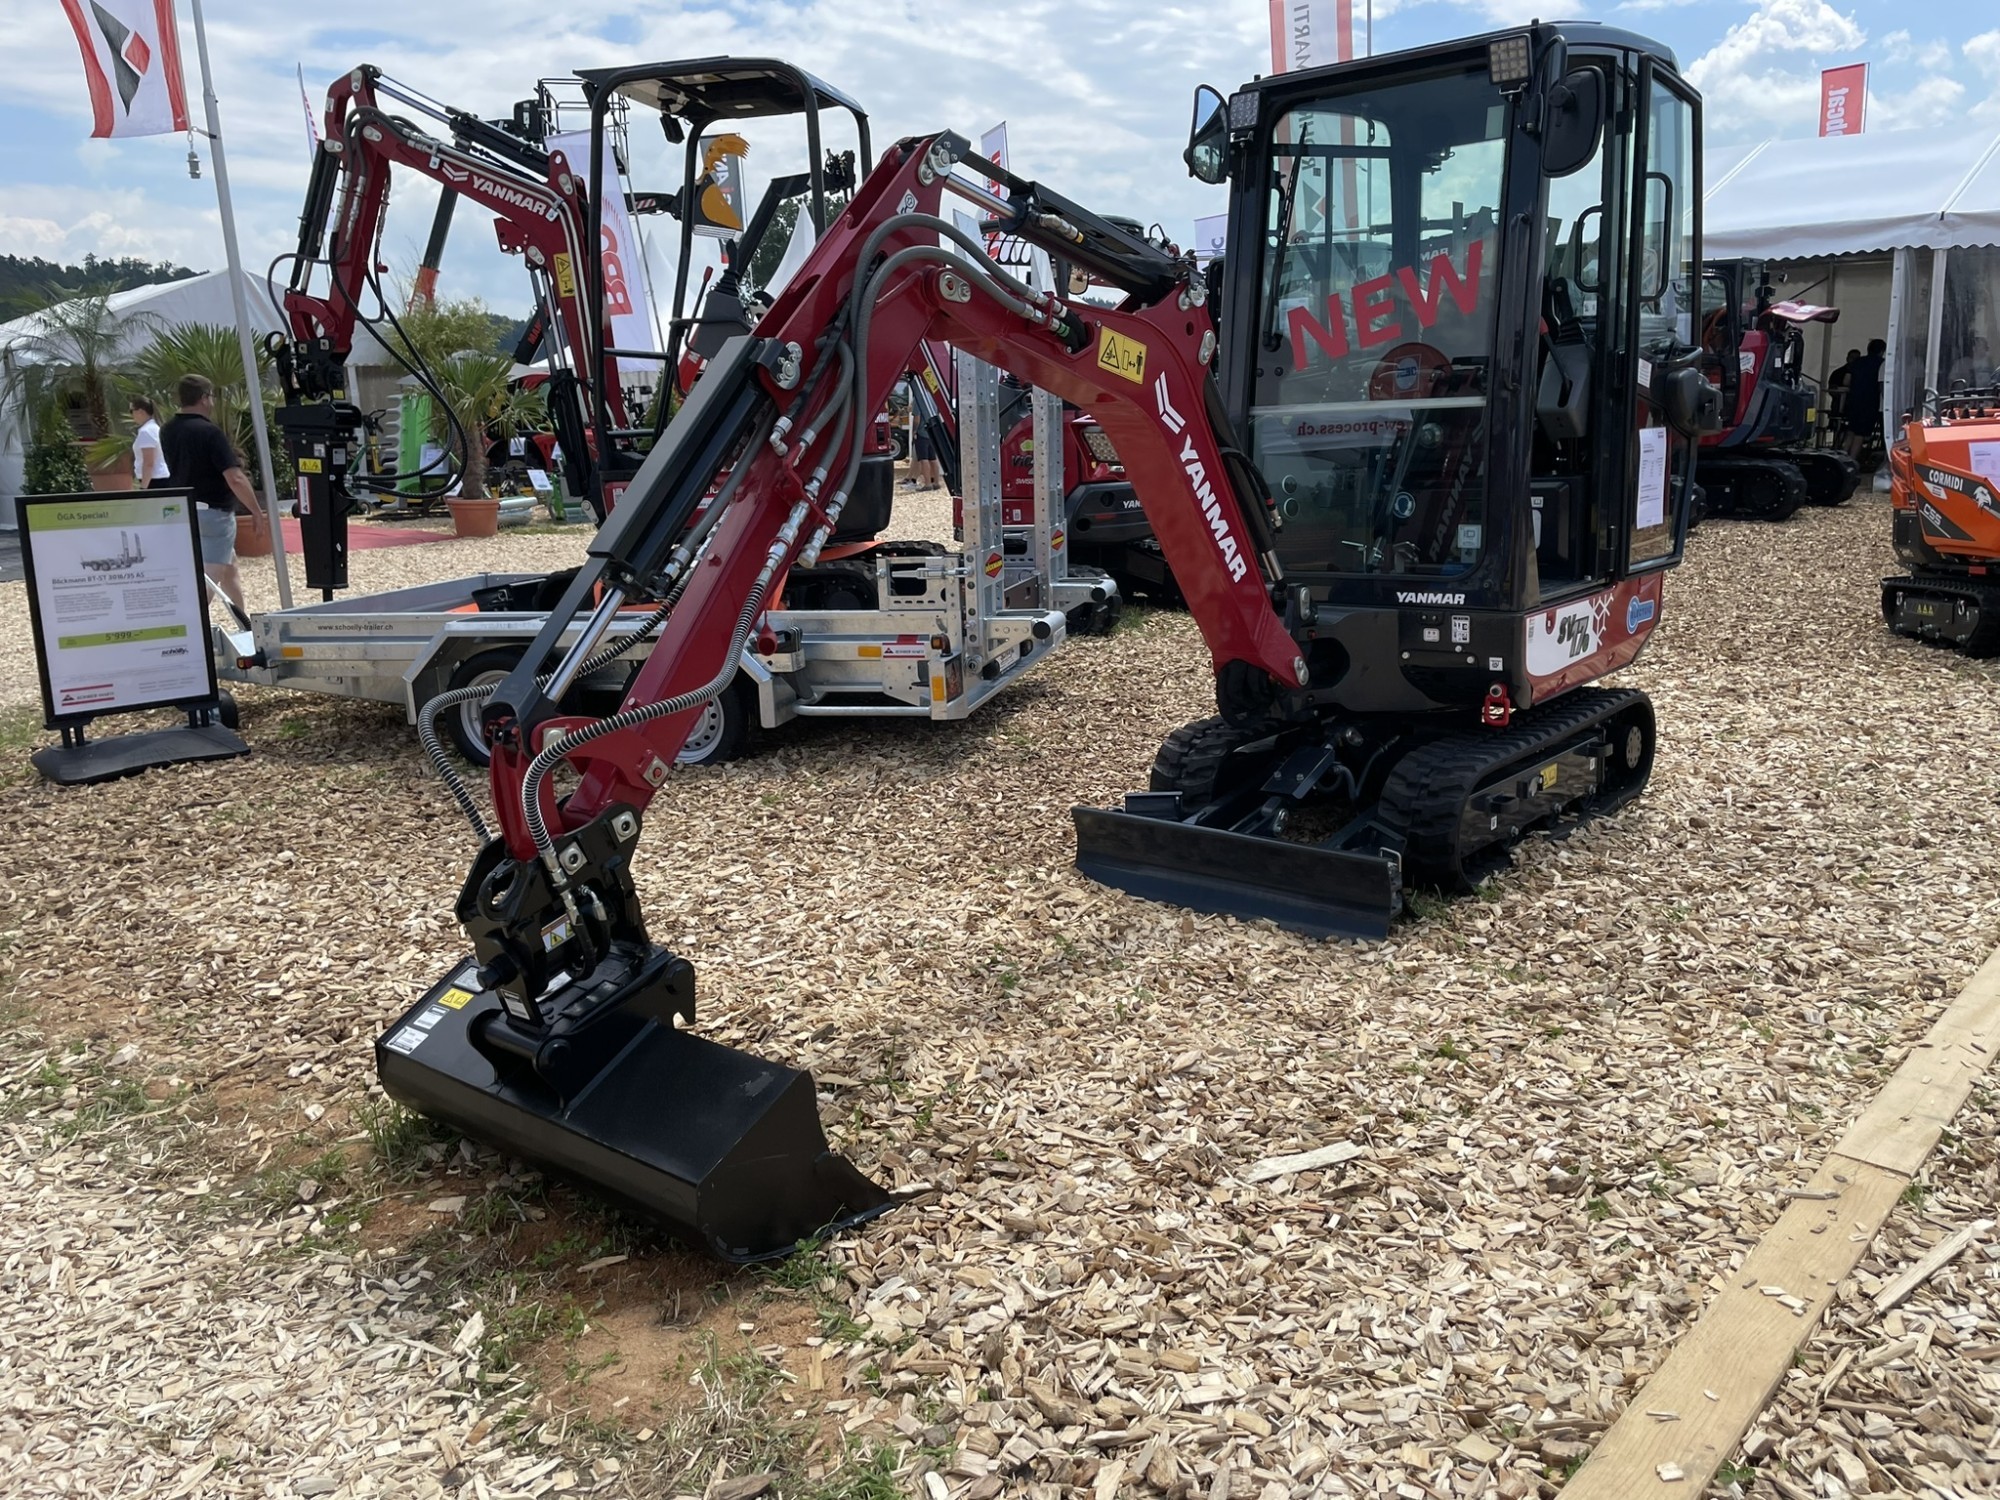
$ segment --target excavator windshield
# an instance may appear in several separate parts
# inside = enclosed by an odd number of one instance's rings
[[[1303,572],[1449,575],[1470,569],[1487,541],[1485,481],[1487,381],[1492,361],[1499,222],[1512,105],[1481,68],[1463,68],[1394,83],[1337,90],[1293,105],[1277,118],[1269,161],[1258,358],[1251,394],[1250,435],[1257,464],[1274,488],[1286,521],[1284,553],[1288,568]]]

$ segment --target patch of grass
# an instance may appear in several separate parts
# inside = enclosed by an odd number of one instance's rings
[[[1752,1467],[1725,1460],[1716,1471],[1713,1482],[1718,1485],[1746,1484],[1754,1480],[1757,1471]]]
[[[1927,1186],[1919,1182],[1911,1181],[1900,1194],[1899,1202],[1913,1208],[1922,1208],[1927,1200],[1930,1192]]]
[[[1460,1046],[1451,1037],[1445,1037],[1437,1046],[1434,1053],[1436,1057],[1451,1061],[1466,1061],[1471,1057],[1470,1052]]]
[[[1603,1196],[1591,1198],[1585,1205],[1587,1217],[1593,1222],[1603,1222],[1611,1216],[1611,1208],[1607,1200]]]
[[[457,1137],[452,1131],[392,1100],[366,1100],[353,1111],[355,1121],[369,1139],[374,1167],[395,1183],[408,1182],[444,1156],[443,1148]]]
[[[277,734],[280,739],[289,740],[302,739],[310,733],[310,726],[304,719],[296,717],[286,717],[280,721],[277,727]]]
[[[801,1492],[803,1500],[901,1500],[904,1490],[895,1477],[899,1465],[897,1452],[890,1446],[850,1441],[846,1459],[839,1467],[815,1485]]]

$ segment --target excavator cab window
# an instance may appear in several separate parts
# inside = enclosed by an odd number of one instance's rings
[[[1500,204],[1506,173],[1512,106],[1479,65],[1301,100],[1276,120],[1269,161],[1257,355],[1249,413],[1253,456],[1275,490],[1286,524],[1278,545],[1290,573],[1449,577],[1470,571],[1489,545],[1486,472],[1488,375],[1493,357]]]

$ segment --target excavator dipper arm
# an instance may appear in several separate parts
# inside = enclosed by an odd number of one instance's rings
[[[1281,616],[1266,499],[1212,415],[1207,367],[1214,340],[1192,267],[1017,180],[1003,212],[1005,232],[1045,236],[1129,291],[1118,312],[1079,308],[1013,282],[936,213],[957,163],[976,160],[963,140],[947,135],[896,144],[751,336],[725,342],[629,487],[539,637],[483,706],[498,832],[492,836],[428,726],[487,689],[442,694],[422,714],[427,746],[484,840],[456,906],[476,955],[377,1043],[378,1071],[391,1094],[502,1148],[573,1174],[728,1259],[782,1255],[800,1236],[857,1223],[891,1206],[891,1198],[826,1146],[809,1075],[738,1054],[679,1026],[695,1014],[692,967],[651,942],[639,910],[632,865],[642,820],[703,704],[724,689],[790,565],[810,565],[837,522],[876,411],[922,339],[944,339],[1091,411],[1114,440],[1208,643],[1223,698],[1279,699],[1304,687],[1305,664]],[[555,706],[567,685],[629,648],[631,636],[603,644],[619,609],[644,605],[657,642],[611,718],[565,718]],[[556,794],[558,774],[578,778],[567,797]]]

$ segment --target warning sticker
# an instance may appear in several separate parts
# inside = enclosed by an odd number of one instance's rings
[[[409,1026],[403,1026],[387,1038],[385,1044],[390,1049],[406,1055],[414,1052],[428,1036],[428,1032]]]
[[[566,298],[575,296],[575,281],[571,256],[565,253],[558,253],[553,258],[555,276],[560,294]]]
[[[1004,568],[1002,554],[997,551],[989,554],[984,565],[985,574],[989,577],[999,577]]]
[[[1143,343],[1118,333],[1105,326],[1100,332],[1097,362],[1099,368],[1108,371],[1136,384],[1143,384],[1147,349]]]
[[[317,458],[303,457],[297,461],[296,472],[303,474],[319,474],[323,472],[323,465],[321,460]]]
[[[1066,538],[1064,531],[1060,528],[1054,528],[1051,533],[1050,544],[1052,550],[1060,550],[1064,545]]]
[[[467,990],[454,986],[438,997],[437,1004],[454,1010],[463,1008],[473,999],[473,994]]]
[[[927,655],[928,648],[922,644],[889,644],[881,647],[881,654],[886,658],[899,658],[920,659]]]

